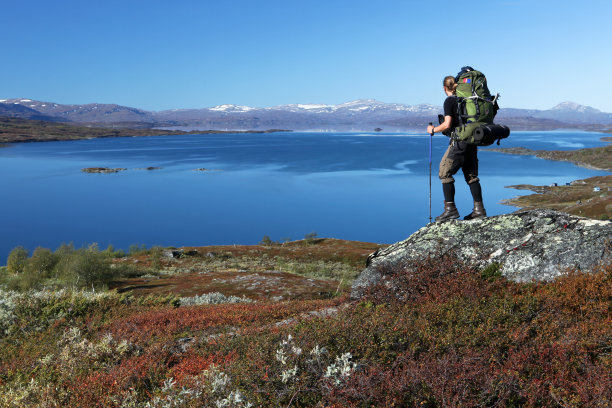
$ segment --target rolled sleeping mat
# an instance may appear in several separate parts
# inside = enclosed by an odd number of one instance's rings
[[[473,138],[475,142],[481,145],[489,145],[500,139],[507,138],[510,134],[510,130],[507,126],[503,125],[493,124],[487,124],[479,126],[474,129]]]

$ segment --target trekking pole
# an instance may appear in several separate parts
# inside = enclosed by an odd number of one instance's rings
[[[431,208],[431,196],[432,192],[431,183],[431,177],[432,155],[432,148],[433,128],[431,134],[430,132],[429,149],[429,223],[433,222],[432,221]],[[433,122],[430,122],[429,125],[433,126]]]

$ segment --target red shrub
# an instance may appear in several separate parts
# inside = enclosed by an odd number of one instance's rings
[[[130,358],[123,361],[118,365],[106,371],[96,371],[74,381],[69,387],[71,398],[69,406],[98,407],[105,407],[116,406],[118,401],[109,397],[119,396],[132,389],[142,394],[150,393],[165,377],[166,369],[163,362],[164,358],[153,354],[149,354]]]
[[[576,344],[534,344],[509,351],[507,360],[497,368],[495,375],[499,380],[500,385],[513,384],[517,394],[526,406],[532,407],[541,406],[596,406],[604,401],[612,402],[612,378],[608,369],[594,358],[591,351]]]
[[[211,365],[220,366],[224,366],[235,360],[236,356],[232,354],[224,356],[222,355],[213,355],[203,356],[190,352],[189,352],[182,356],[180,361],[173,365],[168,375],[176,380],[179,385],[188,385],[184,383],[190,377],[198,375],[209,368]]]
[[[338,299],[273,303],[231,304],[185,307],[169,310],[147,312],[127,318],[114,321],[109,325],[108,330],[117,338],[126,338],[132,341],[145,341],[154,336],[171,335],[178,333],[202,331],[208,329],[218,329],[229,325],[242,328],[252,325],[260,326],[264,324],[274,323],[305,312],[339,304],[346,299]]]
[[[466,402],[484,402],[483,393],[492,386],[487,355],[482,352],[473,352],[460,353],[455,351],[438,358],[430,354],[424,355],[406,354],[400,357],[392,365],[377,365],[354,373],[347,383],[331,392],[326,398],[331,403],[348,406],[378,406],[382,407],[401,406],[421,407],[426,406],[474,406]]]
[[[436,302],[446,302],[453,297],[476,298],[487,296],[493,291],[497,292],[501,286],[509,284],[505,282],[491,282],[485,279],[481,278],[479,270],[457,259],[453,253],[449,252],[419,261],[411,261],[390,265],[381,266],[382,279],[378,284],[371,287],[366,291],[364,299],[376,303]]]

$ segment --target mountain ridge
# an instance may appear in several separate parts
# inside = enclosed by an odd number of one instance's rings
[[[401,129],[420,128],[435,119],[442,110],[441,106],[426,104],[411,105],[398,103],[388,103],[372,99],[358,99],[335,105],[323,104],[291,104],[268,107],[254,107],[230,104],[225,104],[204,108],[178,109],[151,111],[115,104],[92,103],[86,104],[61,104],[24,98],[0,99],[0,115],[4,116],[45,120],[95,124],[112,124],[146,123],[153,127],[188,127],[205,129],[258,129],[281,128],[298,130],[356,128],[389,127]],[[516,129],[551,129],[569,127],[583,127],[587,125],[612,125],[612,114],[566,100],[547,110],[508,108],[501,108],[496,118],[501,122],[510,124]]]

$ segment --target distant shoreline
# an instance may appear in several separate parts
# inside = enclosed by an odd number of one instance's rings
[[[556,186],[513,185],[505,187],[520,190],[532,190],[535,194],[520,196],[509,199],[503,200],[504,204],[524,209],[541,208],[548,208],[566,212],[576,215],[597,219],[607,220],[612,218],[612,195],[608,194],[612,186],[612,175],[591,177],[581,180],[576,180],[565,186]],[[610,172],[612,163],[612,146],[610,142],[607,146],[564,151],[556,151],[534,150],[523,148],[498,148],[486,150],[509,154],[526,155],[532,155],[546,160],[563,161],[569,162],[585,168]],[[612,142],[612,137],[602,137],[601,141]]]
[[[548,160],[571,162],[579,166],[594,170],[612,171],[612,137],[603,137],[599,139],[609,144],[605,146],[564,151],[554,150],[534,150],[522,147],[508,148],[489,148],[484,151],[501,152],[499,153],[522,155],[529,155]]]
[[[97,138],[120,137],[137,137],[173,135],[253,133],[257,134],[281,132],[292,132],[292,130],[280,129],[256,130],[238,130],[234,131],[220,130],[198,130],[188,131],[151,129],[113,128],[90,126],[60,122],[53,122],[5,117],[0,117],[0,147],[10,147],[6,144],[15,143],[46,142],[55,141],[83,140]]]

